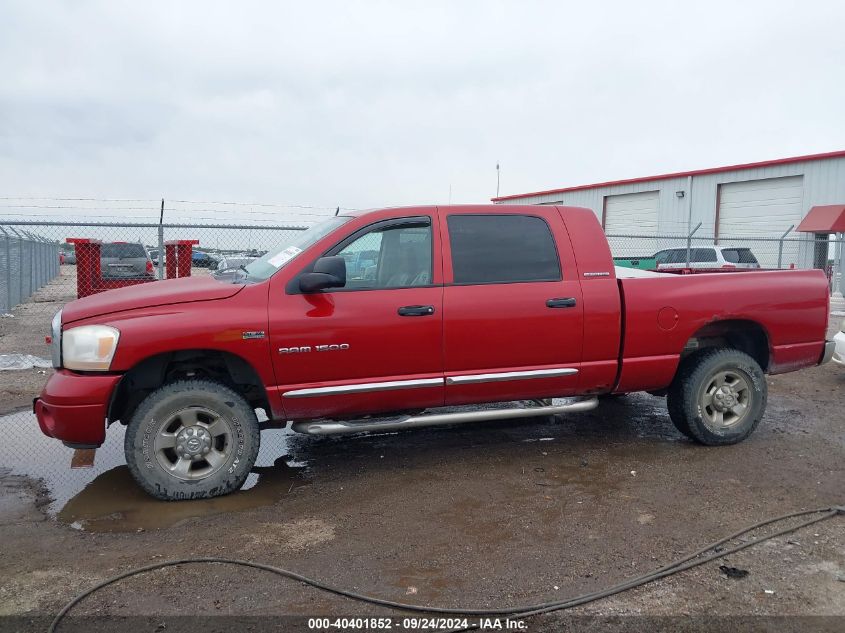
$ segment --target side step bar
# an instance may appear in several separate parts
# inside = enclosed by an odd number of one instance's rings
[[[292,430],[299,433],[317,435],[350,434],[365,432],[381,432],[431,426],[455,424],[483,421],[533,417],[539,416],[589,411],[597,407],[598,399],[596,397],[560,405],[541,406],[522,408],[493,409],[451,413],[438,413],[426,414],[366,422],[353,422],[326,420],[294,422]]]

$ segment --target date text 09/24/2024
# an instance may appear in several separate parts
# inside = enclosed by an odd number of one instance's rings
[[[520,619],[497,617],[468,618],[464,617],[406,617],[402,618],[378,617],[325,617],[323,618],[309,618],[307,625],[309,631],[363,631],[386,630],[421,631],[440,631],[458,629],[462,630],[472,627],[479,630],[522,631],[527,630],[527,625],[525,621]]]

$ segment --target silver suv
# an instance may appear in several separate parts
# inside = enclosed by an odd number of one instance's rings
[[[144,246],[139,243],[118,242],[102,243],[100,253],[101,276],[106,279],[147,278],[154,278],[153,264]]]
[[[655,263],[657,270],[685,268],[760,268],[759,262],[749,248],[712,246],[714,247],[694,247],[690,249],[688,267],[687,248],[675,248],[663,250],[655,254]]]

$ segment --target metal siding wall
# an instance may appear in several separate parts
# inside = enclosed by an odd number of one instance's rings
[[[677,198],[674,192],[686,189],[686,178],[664,180],[578,190],[564,193],[529,196],[523,199],[508,201],[517,204],[557,204],[590,208],[601,222],[604,197],[616,195],[654,191],[660,191],[659,214],[659,232],[686,232],[687,200]]]
[[[845,157],[824,159],[692,176],[692,192],[687,191],[687,177],[659,180],[526,197],[506,202],[518,204],[561,204],[591,208],[601,221],[604,196],[656,190],[660,191],[659,225],[661,233],[685,233],[689,218],[693,227],[701,221],[702,225],[695,237],[713,237],[715,228],[718,185],[731,182],[804,175],[802,217],[815,205],[845,203]],[[802,265],[808,265],[812,258],[812,246],[808,244],[801,252]],[[760,226],[760,236],[779,236],[769,232],[768,227]],[[677,198],[675,192],[681,190],[686,191],[685,198]]]

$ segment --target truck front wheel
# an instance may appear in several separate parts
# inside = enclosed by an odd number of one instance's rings
[[[245,399],[225,385],[206,380],[184,380],[163,386],[146,397],[135,411],[127,427],[124,444],[126,461],[134,478],[145,491],[157,498],[167,500],[196,499],[223,495],[238,489],[242,486],[254,464],[259,450],[260,434],[256,415]]]
[[[765,411],[767,396],[767,386],[764,374],[758,363],[750,356],[735,349],[721,348],[712,348],[703,350],[684,359],[668,392],[667,403],[670,416],[677,429],[695,441],[712,446],[738,443],[746,438],[755,430]]]

